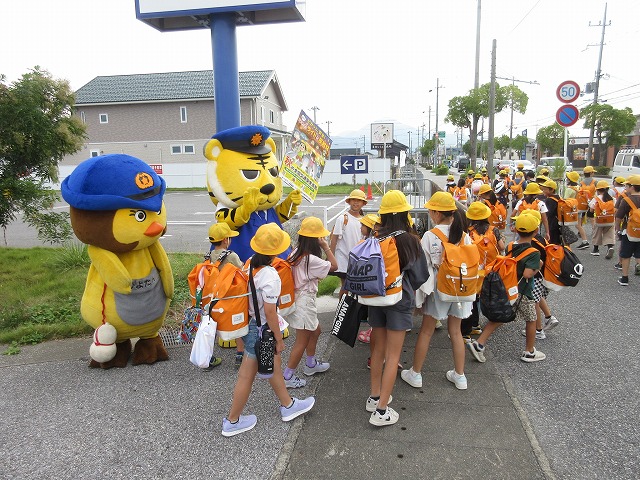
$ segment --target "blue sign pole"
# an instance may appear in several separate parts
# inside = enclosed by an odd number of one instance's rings
[[[216,119],[216,132],[235,127],[241,126],[240,111],[239,77],[237,53],[236,30],[235,13],[230,13],[210,14],[211,40],[212,44],[214,79],[214,99]]]

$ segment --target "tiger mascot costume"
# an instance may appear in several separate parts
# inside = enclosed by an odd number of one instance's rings
[[[207,159],[207,187],[212,201],[216,206],[216,221],[227,223],[231,229],[239,232],[239,236],[234,239],[234,250],[243,262],[254,254],[249,242],[259,227],[267,223],[275,223],[280,226],[294,215],[302,200],[302,195],[298,190],[294,190],[280,203],[283,192],[283,186],[279,174],[279,165],[275,155],[276,147],[268,129],[262,126],[243,126],[225,130],[217,133],[205,144],[204,155]],[[287,258],[291,252],[289,248],[279,257]]]

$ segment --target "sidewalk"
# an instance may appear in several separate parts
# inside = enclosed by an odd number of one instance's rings
[[[0,468],[4,478],[180,478],[311,479],[340,478],[360,479],[379,478],[545,478],[546,462],[524,417],[490,360],[484,365],[467,358],[468,391],[459,391],[443,376],[453,363],[446,330],[436,331],[424,371],[424,388],[414,389],[398,378],[392,406],[401,414],[398,424],[380,429],[370,425],[364,404],[369,392],[368,346],[358,342],[353,350],[327,333],[331,327],[336,298],[322,297],[319,314],[323,331],[318,347],[319,356],[332,364],[327,374],[309,377],[306,388],[290,391],[295,396],[316,395],[316,406],[307,415],[288,424],[279,420],[277,402],[266,382],[256,381],[246,412],[258,415],[258,424],[251,432],[227,439],[220,435],[221,420],[229,408],[236,372],[233,366],[233,350],[222,350],[223,364],[210,372],[203,372],[188,363],[189,347],[169,348],[170,361],[152,365],[102,371],[87,368],[90,338],[53,341],[24,348],[18,356],[0,356]],[[401,362],[409,366],[421,319],[416,317],[413,331],[408,333]],[[292,337],[286,340],[288,351],[294,341]]]

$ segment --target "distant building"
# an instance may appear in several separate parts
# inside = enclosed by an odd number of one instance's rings
[[[161,172],[170,186],[198,186],[205,184],[204,174],[206,161],[203,155],[203,146],[216,132],[213,70],[108,76],[98,76],[75,92],[76,102],[73,115],[78,117],[87,127],[87,138],[81,150],[64,158],[60,165],[61,180],[78,164],[89,157],[111,153],[124,153],[140,158]],[[288,109],[275,70],[239,72],[241,125],[259,124],[269,128],[278,148],[277,156],[281,160],[288,132],[283,122],[283,113]],[[198,177],[194,185],[185,176]]]

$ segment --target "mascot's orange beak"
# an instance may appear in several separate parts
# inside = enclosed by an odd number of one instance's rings
[[[161,224],[157,222],[153,222],[147,229],[144,233],[145,236],[152,237],[156,236],[161,233],[163,232],[164,228]]]

